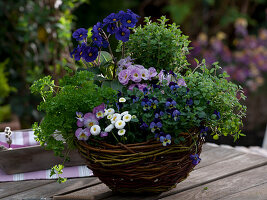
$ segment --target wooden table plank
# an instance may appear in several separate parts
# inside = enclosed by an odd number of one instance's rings
[[[169,191],[156,196],[151,196],[143,199],[149,200],[153,199],[157,199],[165,197],[191,189],[198,186],[207,184],[207,183],[233,175],[256,167],[266,165],[267,163],[267,158],[255,155],[245,154],[230,159],[221,161],[211,165],[197,169],[190,173],[190,176],[184,181],[178,184],[177,187]],[[131,200],[135,199],[136,200],[141,199],[138,197],[132,196],[130,197],[124,197],[119,200]],[[113,196],[107,199],[114,200],[118,198],[118,196]]]
[[[267,198],[267,183],[261,185],[259,185],[243,191],[237,193],[226,197],[221,199],[222,200],[266,200]]]
[[[218,199],[237,193],[254,187],[258,185],[267,184],[267,165],[264,166],[253,169],[243,172],[237,174],[232,176],[209,183],[205,185],[201,186],[176,194],[163,198],[161,200],[177,200],[175,199],[192,200],[196,199],[209,200]],[[204,187],[208,187],[205,191]],[[256,198],[250,198],[253,199],[258,199]],[[267,199],[267,196],[264,197]],[[227,199],[229,198],[224,198]]]
[[[39,187],[40,186],[48,184],[55,182],[55,180],[31,180],[27,181],[23,181],[9,182],[4,182],[0,183],[0,198],[2,198],[22,192],[28,190]]]
[[[67,182],[60,184],[56,182],[55,182],[38,187],[22,192],[9,196],[3,199],[10,200],[14,199],[33,198],[46,198],[54,196],[54,195],[63,194],[87,187],[89,187],[92,185],[98,184],[100,183],[99,179],[98,179],[94,177],[91,177],[87,178],[82,178],[68,179]]]

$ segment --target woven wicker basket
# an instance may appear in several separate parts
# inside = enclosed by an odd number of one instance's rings
[[[196,135],[194,136],[197,143],[193,142],[192,137],[187,134],[185,143],[177,145],[173,144],[164,147],[159,141],[149,141],[142,143],[130,144],[126,145],[120,144],[116,146],[93,140],[96,145],[92,147],[83,141],[76,141],[77,148],[82,157],[86,159],[88,167],[92,170],[95,175],[113,191],[125,193],[159,193],[167,191],[173,188],[180,182],[187,178],[188,175],[194,167],[190,158],[190,155],[195,153],[196,147],[199,155],[201,152],[203,141]]]

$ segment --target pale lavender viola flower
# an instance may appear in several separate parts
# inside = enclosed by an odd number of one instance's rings
[[[140,82],[142,79],[141,70],[138,68],[137,67],[133,68],[130,72],[130,79],[135,82]]]
[[[83,113],[79,112],[76,112],[76,114],[77,118],[76,116],[77,122],[77,126],[79,127],[83,127],[83,121],[84,121],[83,117]]]
[[[121,84],[126,85],[127,85],[130,79],[129,80],[130,77],[129,70],[125,70],[127,69],[120,71],[118,75],[118,79]]]
[[[75,133],[75,137],[76,136],[78,140],[84,140],[84,141],[88,140],[89,136],[91,135],[90,130],[88,128],[82,129],[83,128],[78,128]]]
[[[141,69],[141,76],[143,80],[148,80],[149,78],[149,71],[148,70],[144,68],[145,69]]]
[[[133,66],[140,69],[145,69],[144,66],[136,64],[136,65]]]
[[[100,137],[104,137],[108,136],[108,132],[101,132],[100,135]]]
[[[90,128],[94,125],[98,125],[99,123],[97,119],[95,114],[91,113],[86,113],[84,116],[84,126],[87,126],[85,127]]]
[[[103,118],[104,116],[105,110],[104,112],[105,106],[105,105],[103,102],[102,104],[98,106],[93,109],[93,114],[95,114],[96,118],[99,119]]]
[[[136,84],[132,84],[128,87],[129,88],[127,89],[132,91],[134,87],[138,87],[138,85]]]
[[[185,79],[180,78],[182,79],[178,79],[177,84],[178,86],[182,86],[186,87],[187,86],[184,80]]]
[[[171,82],[175,82],[175,78],[172,74],[168,74],[166,78],[167,82],[167,84],[170,84]]]
[[[160,83],[164,82],[162,81],[166,79],[164,75],[164,71],[162,69],[158,75],[158,76]]]
[[[152,80],[150,79],[154,77],[157,76],[157,72],[155,68],[154,67],[150,67],[148,70],[149,74],[149,78],[147,79]]]
[[[80,119],[78,119],[76,124],[77,124],[78,127],[83,127],[84,126],[84,122],[82,118],[82,122]]]
[[[147,88],[147,84],[142,84],[138,83],[137,85],[139,90],[142,91],[145,89],[143,88]]]

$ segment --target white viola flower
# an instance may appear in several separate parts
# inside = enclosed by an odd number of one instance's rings
[[[115,127],[113,126],[115,125],[111,124],[105,128],[105,132],[109,132]]]
[[[124,111],[126,112],[121,113],[121,116],[123,116],[129,113],[127,112],[129,111]]]
[[[129,114],[127,114],[123,116],[123,121],[128,122],[131,120],[132,116]]]
[[[116,123],[114,122],[118,122],[116,121],[121,120],[121,115],[117,113],[113,114],[113,115],[111,119],[111,123],[114,124]]]
[[[122,97],[120,99],[119,97],[119,102],[122,103],[126,102],[126,99]]]
[[[118,129],[123,129],[124,128],[126,124],[125,121],[121,120],[119,120],[115,122],[115,127]]]
[[[109,114],[107,117],[107,119],[112,119],[113,115],[114,114]]]
[[[100,126],[98,125],[93,125],[90,130],[91,134],[95,136],[100,134],[101,130]]]
[[[110,108],[107,110],[108,114],[114,114],[115,112],[116,111],[112,108]]]
[[[104,109],[104,116],[107,116],[109,114],[107,109]]]
[[[118,131],[118,135],[121,136],[125,134],[126,130],[125,129],[121,129]]]

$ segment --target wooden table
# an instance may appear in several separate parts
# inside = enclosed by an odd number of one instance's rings
[[[172,200],[179,199],[185,200],[186,199],[223,199],[231,200],[235,199],[250,200],[267,200],[267,158],[257,155],[242,153],[232,148],[218,147],[206,144],[201,155],[202,161],[195,169],[186,180],[177,185],[175,189],[156,196],[139,196],[127,195],[121,196],[114,194],[102,183],[96,177],[70,179],[65,183],[59,184],[54,180],[40,180],[0,183],[0,199],[5,199],[9,200],[16,199],[85,199],[126,200],[136,200],[143,199],[147,200],[156,199]]]

